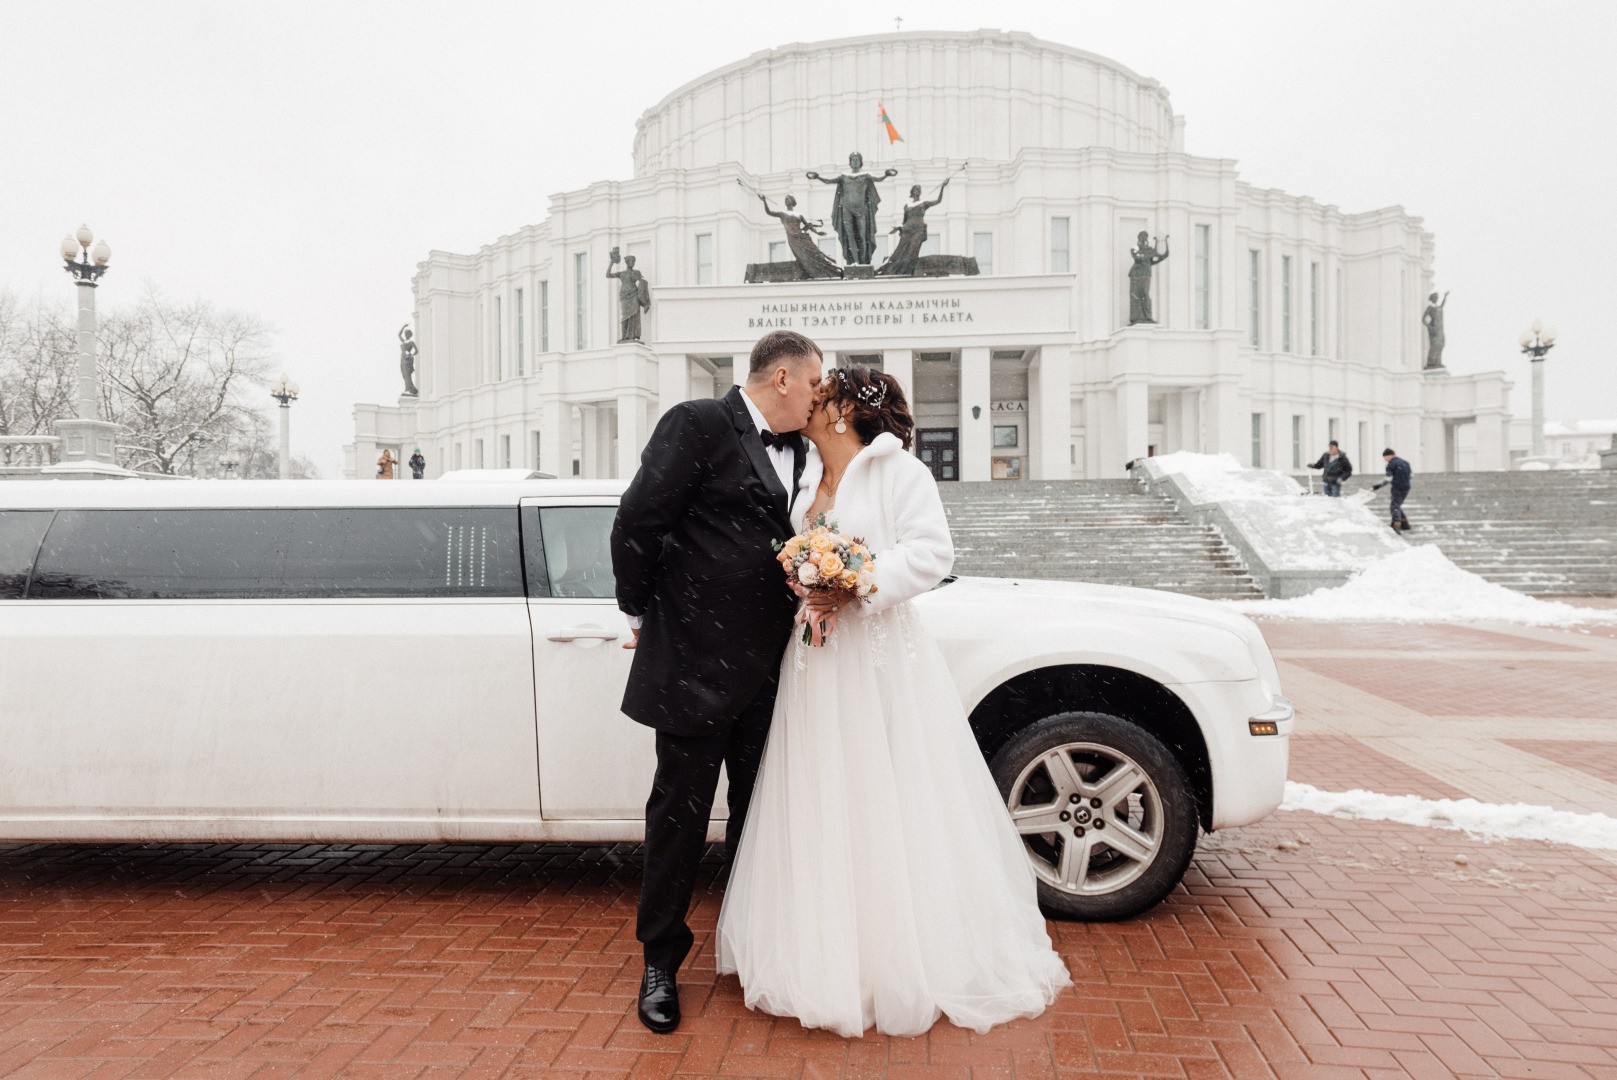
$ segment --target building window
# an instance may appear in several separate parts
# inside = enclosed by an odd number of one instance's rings
[[[1050,221],[1050,272],[1055,273],[1066,273],[1070,271],[1069,246],[1069,217],[1052,217]]]
[[[495,295],[493,313],[494,379],[498,382],[503,376],[503,298]]]
[[[713,252],[713,239],[711,233],[696,234],[696,284],[703,285],[712,284],[714,279]]]
[[[1317,261],[1310,264],[1310,347],[1309,351],[1311,356],[1319,356],[1320,302],[1320,265]]]
[[[1195,225],[1195,264],[1194,268],[1195,278],[1195,328],[1207,330],[1210,326],[1210,226],[1205,224]]]
[[[1339,418],[1328,418],[1328,438],[1330,442],[1340,443],[1340,422]]]
[[[936,229],[929,229],[928,233],[919,250],[919,256],[927,256],[939,254],[941,250],[941,231]]]
[[[548,279],[539,283],[539,339],[540,352],[550,352],[549,327]]]
[[[822,252],[835,261],[840,258],[841,252],[838,239],[834,236],[827,236],[819,239],[818,244]]]
[[[454,446],[454,467],[457,471],[463,467],[463,445],[457,442]]]
[[[791,257],[788,245],[785,241],[770,241],[768,247],[768,262],[775,262],[791,261]]]
[[[1263,423],[1264,413],[1251,413],[1251,432],[1250,455],[1252,468],[1263,468]]]
[[[1304,417],[1300,415],[1292,415],[1292,469],[1302,469],[1303,445],[1303,425]]]
[[[531,449],[532,453],[530,467],[538,471],[541,467],[541,431],[535,430],[531,432]]]
[[[1359,467],[1364,468],[1369,460],[1369,429],[1368,422],[1360,421],[1357,426],[1357,448]]]
[[[1249,320],[1250,326],[1249,333],[1250,345],[1254,348],[1261,348],[1261,252],[1257,250],[1249,250]]]
[[[993,271],[993,234],[989,232],[975,232],[973,236],[973,254],[977,262],[979,275],[991,275]]]
[[[485,460],[484,455],[484,440],[477,438],[474,442],[473,469],[483,469]]]
[[[508,469],[512,467],[511,450],[511,436],[507,434],[501,436],[501,467]]]
[[[1292,256],[1282,256],[1282,337],[1281,352],[1292,352]]]
[[[587,252],[574,253],[575,305],[575,329],[574,348],[578,350],[588,349],[588,311]]]
[[[525,354],[524,289],[516,289],[515,294],[515,373],[518,377],[525,375]]]
[[[1336,288],[1334,318],[1334,356],[1338,359],[1344,359],[1343,344],[1343,316],[1345,308],[1345,296],[1342,271],[1338,269],[1335,275]]]

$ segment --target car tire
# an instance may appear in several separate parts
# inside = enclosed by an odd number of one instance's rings
[[[1194,854],[1198,830],[1197,799],[1182,765],[1159,739],[1136,725],[1115,716],[1092,712],[1068,712],[1051,716],[1017,733],[993,758],[990,769],[1027,849],[1036,876],[1041,907],[1055,917],[1091,921],[1126,919],[1150,909],[1176,887]]]

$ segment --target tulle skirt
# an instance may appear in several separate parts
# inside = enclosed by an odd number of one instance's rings
[[[910,1036],[926,1032],[940,1016],[979,1033],[1007,1020],[1039,1015],[1071,981],[1037,908],[1035,877],[971,731],[942,655],[926,635],[914,608],[906,603],[877,614],[844,616],[824,648],[805,647],[795,636],[786,654],[769,740],[718,923],[718,971],[739,975],[747,1006],[854,1038],[873,1026],[883,1034]]]

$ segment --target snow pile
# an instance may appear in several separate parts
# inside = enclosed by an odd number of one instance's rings
[[[1323,791],[1310,785],[1287,781],[1281,809],[1310,811],[1342,818],[1392,821],[1405,824],[1456,830],[1491,839],[1547,840],[1592,849],[1617,850],[1617,819],[1604,814],[1561,811],[1548,807],[1520,803],[1508,805],[1483,803],[1471,798],[1430,800],[1411,795],[1393,796],[1356,789],[1344,792]]]
[[[1319,590],[1297,598],[1226,602],[1247,615],[1336,621],[1445,622],[1490,621],[1557,626],[1617,621],[1617,611],[1574,607],[1570,604],[1537,599],[1488,581],[1455,565],[1434,545],[1409,548],[1375,562],[1339,587]]]
[[[1277,472],[1247,468],[1228,452],[1214,455],[1182,451],[1149,459],[1149,463],[1163,475],[1177,476],[1194,504],[1249,499],[1271,499],[1300,495],[1303,489],[1293,480]]]

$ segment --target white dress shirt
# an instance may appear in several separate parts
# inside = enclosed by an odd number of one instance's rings
[[[779,446],[766,446],[765,451],[780,480],[782,490],[786,492],[788,508],[795,497],[794,484],[794,455],[790,448]],[[744,388],[742,397],[754,426],[759,433],[772,430],[761,411]],[[630,628],[638,631],[643,625],[643,617],[626,615]]]

